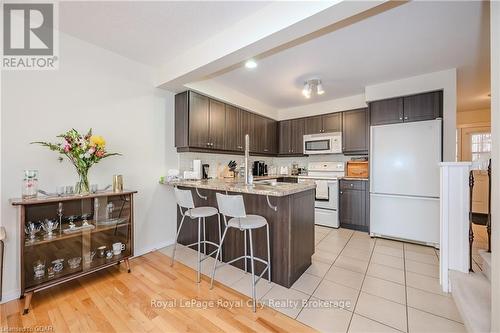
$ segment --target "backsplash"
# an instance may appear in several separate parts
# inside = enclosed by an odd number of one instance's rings
[[[215,154],[211,153],[204,153],[188,152],[186,153],[179,153],[179,168],[181,175],[184,171],[192,169],[192,161],[197,159],[201,160],[203,164],[209,164],[209,177],[216,177],[218,167],[226,166],[232,159],[238,164],[238,168],[244,164],[244,155]],[[249,163],[250,165],[256,160],[264,161],[270,167],[275,166],[279,171],[279,167],[284,166],[291,167],[292,163],[298,163],[298,167],[307,167],[308,162],[321,162],[325,161],[344,162],[349,161],[353,156],[346,156],[342,154],[328,154],[326,155],[313,155],[302,157],[274,157],[250,156]]]

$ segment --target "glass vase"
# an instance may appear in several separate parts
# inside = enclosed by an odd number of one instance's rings
[[[85,195],[90,193],[88,175],[88,170],[81,170],[83,171],[78,170],[79,181],[76,184],[75,192],[81,195]]]

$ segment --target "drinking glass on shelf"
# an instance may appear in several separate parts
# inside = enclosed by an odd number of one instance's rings
[[[70,195],[74,194],[74,186],[70,185],[69,185],[65,187],[65,193],[66,195]]]
[[[98,184],[91,184],[91,185],[90,189],[91,193],[97,193],[98,191]]]
[[[34,278],[36,279],[40,279],[44,277],[45,275],[45,261],[44,261],[40,259],[36,261],[35,261],[33,265],[34,274]]]
[[[63,186],[56,186],[56,193],[58,197],[59,195],[59,197],[64,195],[65,193],[65,187]]]

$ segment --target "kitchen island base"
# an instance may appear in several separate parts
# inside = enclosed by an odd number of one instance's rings
[[[237,193],[227,192],[233,195],[242,194],[247,214],[253,214],[263,216],[267,220],[270,230],[272,281],[273,282],[288,288],[304,273],[311,264],[311,258],[314,252],[314,209],[315,189],[305,191],[283,196],[269,196],[258,194]],[[223,261],[227,262],[244,254],[245,250],[244,232],[237,229],[230,228],[227,233],[223,246]],[[226,192],[206,189],[198,189],[198,194],[195,188],[179,186],[179,188],[191,190],[196,207],[205,206],[217,207],[216,192],[226,194]],[[262,228],[253,231],[253,237],[254,255],[265,260],[267,256],[266,229]],[[178,240],[180,244],[187,245],[197,242],[198,233],[197,224],[186,220],[179,235]],[[207,240],[218,243],[217,216],[207,218],[206,229]],[[265,268],[265,264],[255,261],[256,275],[260,275]],[[244,270],[244,259],[231,264]],[[216,248],[207,244],[206,253],[210,253]],[[177,216],[177,227],[180,223],[181,216],[178,211]],[[249,261],[246,269],[250,271],[251,266]],[[247,238],[247,253],[249,253],[249,242]]]

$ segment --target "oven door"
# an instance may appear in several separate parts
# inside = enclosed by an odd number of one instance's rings
[[[315,201],[315,206],[316,208],[320,208],[332,210],[337,210],[338,204],[338,180],[330,180],[332,181],[328,181],[328,200],[323,200],[319,199]]]

